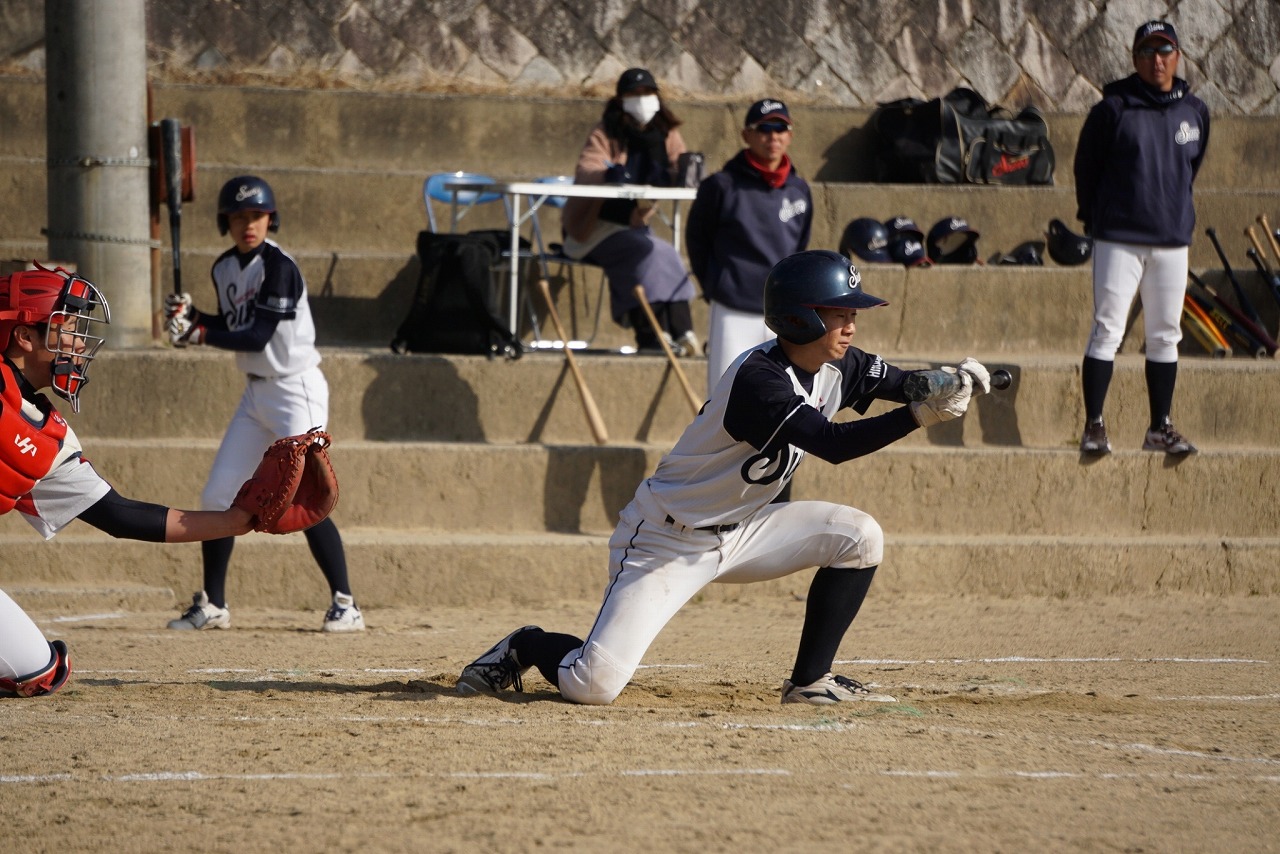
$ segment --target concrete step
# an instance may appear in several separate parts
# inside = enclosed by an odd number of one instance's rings
[[[793,498],[849,503],[870,513],[888,530],[906,534],[958,536],[968,534],[1033,535],[1260,537],[1276,535],[1276,507],[1280,505],[1280,448],[1233,451],[1210,450],[1179,461],[1154,453],[1123,449],[1102,460],[1082,459],[1075,450],[895,446],[838,467],[810,459],[796,474]],[[342,491],[334,517],[340,527],[369,527],[474,534],[562,532],[607,535],[638,485],[654,468],[663,451],[655,446],[609,447],[355,441],[335,443],[332,454]],[[195,440],[120,440],[92,442],[86,455],[122,495],[172,506],[195,508],[216,448],[216,439]],[[25,530],[25,524],[15,513],[0,519],[0,532]]]
[[[1081,536],[957,536],[913,535],[888,531],[885,560],[875,582],[872,596],[929,595],[1078,598],[1105,596],[1188,594],[1220,596],[1280,596],[1280,575],[1276,570],[1280,539],[1176,536],[1125,538]],[[603,537],[485,535],[473,536],[347,528],[343,532],[353,589],[370,624],[376,625],[378,607],[420,606],[428,616],[434,608],[498,603],[545,607],[569,601],[598,602],[607,579],[608,544]],[[33,537],[0,536],[11,571],[4,588],[34,613],[106,617],[121,610],[172,611],[157,617],[157,628],[187,605],[200,583],[200,553],[197,545],[160,545],[113,540],[95,533],[59,535],[55,544]],[[229,607],[267,607],[322,611],[328,604],[327,590],[301,536],[249,535],[238,543],[227,587]],[[755,597],[804,597],[812,574],[807,571],[774,581],[749,585],[710,585],[698,596],[711,601],[748,601]]]
[[[577,390],[560,353],[535,352],[513,361],[476,356],[396,355],[387,350],[325,348],[323,366],[331,390],[330,428],[341,444],[365,440],[575,444],[592,442]],[[136,437],[217,439],[234,411],[246,383],[229,353],[203,348],[105,351],[94,363],[80,414],[68,416],[92,455],[102,439]],[[1018,356],[975,347],[972,353],[989,366],[1009,368],[1016,380],[1010,390],[979,398],[967,418],[910,435],[902,443],[914,447],[943,444],[1073,450],[1084,418],[1080,399],[1079,356]],[[1174,415],[1178,426],[1204,449],[1280,447],[1280,363],[1275,360],[1187,358],[1181,361]],[[666,448],[681,434],[693,415],[668,362],[662,357],[581,354],[577,359],[614,444],[651,443]],[[1148,418],[1143,357],[1123,354],[1117,361],[1106,413],[1117,449],[1138,447]],[[935,344],[932,358],[895,355],[907,351],[882,335],[894,326],[891,306],[878,324],[870,317],[860,325],[859,341],[903,367],[918,368],[963,358],[967,350]],[[681,360],[688,379],[700,399],[706,392],[705,360]],[[902,343],[922,348],[930,343],[915,335]]]

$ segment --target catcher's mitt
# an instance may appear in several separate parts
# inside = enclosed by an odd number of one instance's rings
[[[327,432],[315,428],[305,434],[287,437],[276,441],[268,448],[252,477],[243,484],[232,504],[255,516],[254,530],[261,532],[284,534],[304,530],[324,520],[338,502],[338,484],[327,451],[332,439]]]

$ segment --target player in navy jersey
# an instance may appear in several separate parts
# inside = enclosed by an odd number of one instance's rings
[[[653,640],[675,613],[708,583],[746,583],[773,579],[818,566],[810,588],[798,652],[790,677],[782,683],[782,703],[893,702],[893,698],[831,671],[837,649],[860,607],[883,555],[884,535],[875,520],[861,510],[823,501],[771,502],[786,485],[807,453],[836,464],[880,449],[919,428],[963,416],[975,389],[990,390],[988,371],[973,358],[957,366],[958,388],[947,397],[908,405],[902,388],[907,372],[851,345],[857,313],[886,303],[862,290],[859,272],[842,254],[811,250],[786,257],[771,269],[764,288],[765,320],[777,338],[740,354],[715,386],[708,402],[623,511],[610,543],[609,579],[601,609],[586,639],[527,626],[508,635],[463,670],[456,686],[461,694],[523,689],[523,675],[533,666],[571,702],[608,705],[628,683]],[[832,418],[845,407],[864,415],[875,398],[906,404],[880,415],[838,423]]]
[[[241,484],[252,474],[267,447],[275,440],[327,425],[329,392],[315,344],[315,332],[303,277],[295,261],[267,236],[280,227],[275,195],[266,181],[253,175],[231,178],[219,193],[217,221],[221,234],[230,234],[235,244],[213,263],[212,276],[218,299],[218,314],[200,313],[187,293],[166,295],[167,330],[175,347],[204,344],[234,351],[238,368],[246,374],[247,386],[217,453],[201,501],[206,510],[229,508]],[[305,531],[307,542],[328,583],[332,599],[321,629],[328,632],[363,631],[364,619],[351,593],[341,535],[330,517]],[[225,600],[225,583],[235,539],[229,537],[202,543],[204,586],[181,617],[169,622],[169,629],[230,628],[230,613]]]

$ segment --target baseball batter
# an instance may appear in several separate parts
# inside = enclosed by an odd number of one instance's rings
[[[709,401],[623,511],[610,543],[609,580],[598,617],[585,640],[528,626],[511,633],[463,670],[456,686],[462,694],[523,689],[522,676],[533,666],[571,702],[608,705],[623,691],[656,635],[683,605],[708,583],[745,583],[775,579],[816,565],[794,668],[782,685],[781,702],[823,704],[856,701],[893,702],[893,698],[831,671],[837,649],[863,602],[883,553],[883,533],[873,517],[857,509],[823,501],[770,502],[784,488],[807,453],[837,464],[876,451],[921,427],[960,417],[967,409],[975,383],[989,390],[988,370],[971,358],[960,363],[958,389],[946,398],[903,406],[882,415],[838,424],[831,419],[844,407],[864,414],[874,398],[904,403],[903,380],[911,374],[851,345],[858,311],[886,304],[862,289],[859,271],[837,252],[807,251],[786,257],[769,272],[764,289],[765,321],[778,338],[740,354],[716,385]]]
[[[175,347],[204,344],[235,351],[237,366],[246,374],[246,387],[217,453],[202,498],[202,506],[213,510],[229,507],[241,484],[252,474],[264,450],[275,440],[327,425],[329,389],[321,369],[304,279],[295,261],[267,236],[280,227],[275,195],[266,181],[256,176],[241,176],[229,180],[219,193],[217,221],[221,233],[230,235],[235,245],[213,262],[212,277],[218,300],[218,315],[197,311],[187,293],[166,296],[167,330]],[[351,593],[341,535],[330,517],[305,531],[307,543],[329,585],[332,599],[321,628],[329,633],[364,630],[364,619]],[[203,543],[203,587],[184,614],[168,624],[171,629],[229,629],[230,613],[225,600],[225,583],[235,539],[226,538]]]
[[[190,542],[236,536],[252,530],[254,516],[234,506],[215,512],[178,510],[128,499],[118,494],[85,458],[74,431],[39,389],[49,387],[78,411],[89,368],[104,339],[94,331],[110,321],[109,305],[97,287],[86,280],[63,271],[39,269],[0,276],[0,438],[0,515],[16,509],[47,540],[78,518],[112,536],[152,542]],[[61,640],[49,641],[14,600],[0,590],[0,690],[28,697],[52,693],[64,684],[72,671],[68,649]]]

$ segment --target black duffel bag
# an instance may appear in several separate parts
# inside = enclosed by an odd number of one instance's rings
[[[926,101],[910,98],[879,105],[871,124],[880,141],[880,178],[885,181],[908,183],[963,183],[1025,185],[1052,185],[1055,160],[1045,119],[1033,105],[1014,115],[1003,107],[989,105],[983,97],[971,89],[959,87],[942,97]]]

